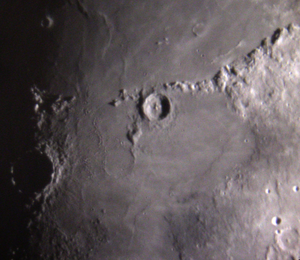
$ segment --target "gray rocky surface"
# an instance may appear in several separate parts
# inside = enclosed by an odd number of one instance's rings
[[[7,240],[4,244],[9,253],[3,251],[3,259],[113,259],[145,260],[170,259],[189,260],[216,259],[241,260],[258,259],[275,260],[300,259],[299,222],[299,136],[300,28],[297,24],[299,7],[298,1],[201,1],[100,1],[55,1],[43,7],[47,10],[24,24],[36,26],[29,36],[11,36],[13,40],[41,34],[44,41],[35,55],[20,51],[21,46],[3,45],[1,67],[10,73],[1,75],[1,84],[10,86],[8,102],[3,98],[11,114],[5,117],[8,127],[22,126],[20,135],[16,130],[3,130],[2,139],[13,134],[16,140],[3,140],[4,147],[17,147],[0,154],[3,167],[1,207],[3,214],[2,228]],[[3,4],[4,10],[19,10],[22,5],[16,2]],[[37,1],[21,12],[32,14],[40,8]],[[31,50],[39,45],[36,39],[22,50]],[[19,65],[22,78],[16,77],[11,71]],[[25,106],[21,100],[30,100]],[[16,223],[14,229],[8,222]],[[23,81],[24,91],[19,87]]]
[[[93,132],[81,126],[75,126],[75,132],[68,133],[68,138],[63,138],[58,130],[53,137],[47,139],[52,150],[57,151],[60,146],[55,144],[55,139],[70,140],[64,146],[67,151],[66,166],[52,159],[56,171],[63,175],[62,181],[51,182],[44,192],[46,199],[39,217],[39,228],[43,235],[39,243],[43,258],[50,259],[54,252],[59,260],[66,255],[72,258],[109,259],[299,259],[299,204],[298,193],[293,187],[299,183],[298,173],[299,114],[299,74],[300,54],[299,50],[300,28],[291,24],[286,28],[278,29],[273,36],[265,39],[259,47],[247,55],[222,68],[211,81],[199,82],[175,82],[128,92],[128,100],[120,93],[120,106],[112,107],[108,118],[95,115],[91,124]],[[54,124],[68,103],[58,97],[51,106],[52,113],[50,126]],[[74,117],[82,119],[82,109],[75,100]],[[78,135],[91,136],[83,143],[76,141]],[[107,123],[111,117],[116,117],[112,123]],[[91,117],[88,113],[85,120],[89,121]],[[52,248],[54,238],[56,247]],[[91,149],[95,154],[91,158]]]

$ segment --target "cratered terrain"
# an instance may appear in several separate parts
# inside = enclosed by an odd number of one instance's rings
[[[300,260],[300,179],[299,175],[300,111],[300,32],[298,13],[300,9],[299,1],[238,1],[230,0],[200,1],[123,1],[69,0],[44,3],[13,1],[3,3],[1,25],[4,43],[1,48],[2,126],[1,136],[2,146],[1,199],[2,259],[174,260],[253,260]]]

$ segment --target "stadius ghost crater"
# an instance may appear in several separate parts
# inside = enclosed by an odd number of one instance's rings
[[[69,0],[48,8],[48,12],[39,21],[40,30],[52,35],[47,58],[49,63],[43,80],[35,80],[28,89],[34,127],[34,147],[10,162],[8,174],[11,186],[22,198],[17,206],[24,205],[26,209],[23,226],[27,233],[24,241],[10,240],[7,259],[51,259],[190,260],[215,259],[242,260],[256,259],[277,260],[300,260],[300,184],[299,169],[300,112],[300,28],[297,23],[298,2],[278,1],[274,4],[251,1],[240,3],[236,1],[202,1],[148,2],[142,1],[75,1]],[[259,33],[252,29],[262,25]],[[57,50],[51,49],[56,44]]]

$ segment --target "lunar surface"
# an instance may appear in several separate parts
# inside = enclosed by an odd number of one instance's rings
[[[244,1],[226,0],[204,1],[187,0],[163,1],[107,1],[103,0],[33,1],[27,2],[12,0],[1,3],[1,34],[4,44],[0,47],[2,124],[1,137],[1,259],[150,260],[300,260],[300,166],[299,162],[300,140],[300,6],[298,1]]]

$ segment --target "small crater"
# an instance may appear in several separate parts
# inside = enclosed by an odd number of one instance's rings
[[[164,119],[169,115],[171,108],[171,104],[169,100],[166,96],[159,94],[150,94],[145,100],[142,107],[144,115],[151,121],[163,120]]]
[[[299,190],[299,186],[293,186],[293,190],[294,192],[298,192]]]
[[[54,24],[54,22],[53,18],[48,15],[41,21],[41,26],[44,28],[52,28]]]
[[[202,36],[200,35],[204,32],[205,26],[205,24],[203,23],[197,23],[192,29],[192,31],[195,37]]]
[[[271,192],[271,190],[267,188],[265,191],[266,194],[270,194]]]
[[[271,223],[275,226],[276,226],[280,225],[281,221],[282,221],[280,217],[275,216],[275,217],[272,218]]]

